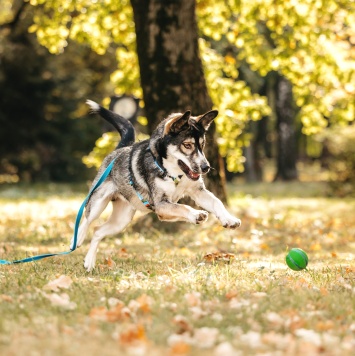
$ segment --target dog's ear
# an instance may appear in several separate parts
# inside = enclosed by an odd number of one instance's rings
[[[196,118],[194,121],[204,129],[204,131],[207,131],[209,128],[212,122],[218,114],[218,111],[216,110],[212,110]]]
[[[188,121],[190,117],[191,113],[190,111],[186,111],[184,114],[175,116],[166,122],[165,127],[164,125],[164,130],[163,134],[164,136],[170,133],[178,133],[188,128]]]

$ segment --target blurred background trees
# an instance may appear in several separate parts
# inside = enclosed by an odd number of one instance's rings
[[[355,108],[355,4],[344,0],[258,0],[251,2],[216,0],[182,0],[177,2],[141,1],[45,0],[1,0],[0,25],[0,124],[0,174],[3,180],[70,180],[83,177],[85,170],[80,158],[92,150],[96,138],[102,134],[99,120],[87,119],[84,103],[87,97],[108,104],[110,95],[134,94],[147,106],[138,120],[148,133],[160,118],[172,111],[191,108],[196,115],[214,105],[220,112],[216,125],[219,152],[224,158],[229,172],[244,172],[248,180],[262,180],[265,159],[273,160],[275,166],[273,179],[291,180],[298,178],[297,163],[300,159],[318,159],[328,167],[335,167],[328,159],[344,161],[344,155],[336,155],[330,143],[335,134],[343,143],[352,137]],[[111,134],[102,137],[85,161],[88,165],[98,165],[103,154],[114,146]],[[194,46],[194,60],[185,59]],[[345,164],[347,170],[353,169],[353,164]]]

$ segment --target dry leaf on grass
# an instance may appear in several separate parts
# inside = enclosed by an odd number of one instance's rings
[[[61,276],[54,280],[46,284],[43,288],[45,290],[49,290],[54,292],[58,292],[61,288],[64,289],[69,289],[73,281],[72,280],[69,276],[61,275]]]
[[[235,255],[230,253],[216,252],[212,253],[210,253],[206,254],[203,258],[206,263],[212,263],[219,262],[230,263],[234,258],[235,260]]]
[[[151,310],[151,306],[153,302],[153,299],[145,294],[144,294],[133,300],[131,300],[128,305],[129,309],[135,312],[139,311],[139,310],[144,313],[149,313]]]
[[[238,293],[239,292],[235,289],[228,291],[225,296],[228,299],[226,300],[230,300],[236,297],[237,297]]]
[[[9,302],[12,303],[13,301],[12,297],[4,294],[3,294],[1,295],[0,296],[0,300],[3,301]]]
[[[178,327],[177,334],[182,334],[186,332],[192,332],[192,328],[187,319],[187,318],[182,315],[176,315],[173,319],[173,323]]]
[[[199,292],[193,292],[189,293],[186,293],[184,296],[185,300],[186,300],[189,307],[200,306],[201,304],[201,293]]]
[[[193,337],[194,343],[197,347],[202,348],[210,348],[216,344],[217,339],[219,335],[219,331],[217,328],[201,327],[203,328],[195,329]]]
[[[147,314],[151,312],[151,306],[153,302],[153,299],[145,294],[143,294],[137,298],[130,301],[127,307],[123,302],[116,298],[110,298],[108,301],[110,307],[108,310],[105,306],[92,308],[89,315],[92,318],[97,320],[109,322],[126,321],[132,318],[136,313],[140,312],[144,314]]]
[[[50,301],[53,306],[57,306],[67,310],[74,310],[77,306],[75,302],[70,301],[70,298],[68,294],[64,293],[60,294],[54,293],[49,294],[43,293],[41,294]]]
[[[214,349],[214,355],[217,356],[235,356],[239,354],[229,342],[224,342],[220,344]]]
[[[139,324],[137,325],[132,325],[126,330],[120,333],[119,338],[119,340],[122,345],[127,346],[138,343],[146,343],[147,341],[145,330],[143,326],[144,325]]]
[[[105,258],[104,264],[108,266],[110,268],[114,268],[116,265],[116,263],[112,260],[111,256],[109,256]]]
[[[105,307],[100,307],[92,308],[89,315],[92,319],[109,322],[113,322],[122,321],[130,319],[131,315],[131,312],[128,307],[125,306],[123,302],[117,300],[115,305],[108,309]]]
[[[128,258],[129,256],[128,252],[126,248],[122,248],[117,252],[117,256],[120,258]]]
[[[189,344],[182,342],[178,342],[174,344],[173,344],[170,349],[170,354],[173,355],[186,355],[190,354],[190,350],[191,348]]]

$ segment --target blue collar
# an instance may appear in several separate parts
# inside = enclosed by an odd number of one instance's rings
[[[154,160],[154,162],[156,166],[160,171],[163,175],[163,178],[168,177],[176,184],[174,185],[178,185],[181,180],[181,179],[183,176],[184,175],[179,175],[175,177],[168,174],[167,170],[165,168],[162,164],[159,164],[157,159],[153,153],[148,146],[147,151],[149,151],[150,152]]]

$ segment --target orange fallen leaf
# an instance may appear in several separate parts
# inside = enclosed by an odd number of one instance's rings
[[[149,313],[151,310],[152,298],[148,296],[145,294],[142,295],[135,300],[139,303],[139,308],[142,312],[147,313]]]
[[[261,249],[264,250],[270,250],[270,246],[266,243],[262,243],[260,246]]]
[[[129,256],[129,255],[126,248],[122,248],[118,251],[117,256],[120,258],[128,258]]]
[[[1,295],[0,296],[0,300],[12,303],[13,301],[12,297],[4,294],[3,294]]]
[[[122,332],[119,337],[119,340],[122,345],[127,346],[131,345],[138,342],[143,342],[145,343],[147,341],[145,332],[144,327],[140,324],[138,325],[131,325],[128,329],[128,330]]]
[[[123,302],[119,301],[112,307],[112,308],[108,309],[104,306],[92,308],[89,314],[90,317],[97,320],[111,322],[115,322],[125,320],[130,318],[131,317],[131,313],[129,309],[125,306]]]
[[[350,266],[346,267],[345,272],[348,274],[354,272],[355,272],[355,267],[348,267]]]
[[[170,354],[173,355],[186,355],[190,353],[190,349],[191,349],[190,345],[187,344],[183,342],[180,342],[173,345],[170,350]]]
[[[328,295],[328,290],[326,288],[322,287],[320,289],[320,293],[324,296]]]
[[[234,289],[229,291],[228,291],[225,296],[226,296],[227,299],[230,300],[233,298],[234,298],[238,295],[238,291]]]
[[[90,318],[96,319],[99,320],[106,320],[106,315],[107,311],[106,307],[102,306],[100,307],[96,307],[91,309],[89,314]]]
[[[212,253],[210,253],[206,254],[203,258],[205,262],[210,263],[218,262],[222,261],[223,262],[230,263],[235,257],[235,255],[230,253],[216,252]]]
[[[322,321],[318,322],[316,326],[317,330],[322,331],[326,331],[330,330],[334,328],[334,324],[333,321],[329,320],[325,320],[327,321]]]
[[[124,309],[125,306],[124,306],[123,302],[119,302],[121,303],[118,303],[112,308],[108,310],[107,309],[106,315],[107,321],[110,322],[114,322],[119,321],[126,318],[128,315],[125,313],[123,313]]]
[[[112,260],[111,256],[109,256],[105,258],[104,264],[110,268],[114,268],[116,265],[116,263]]]

